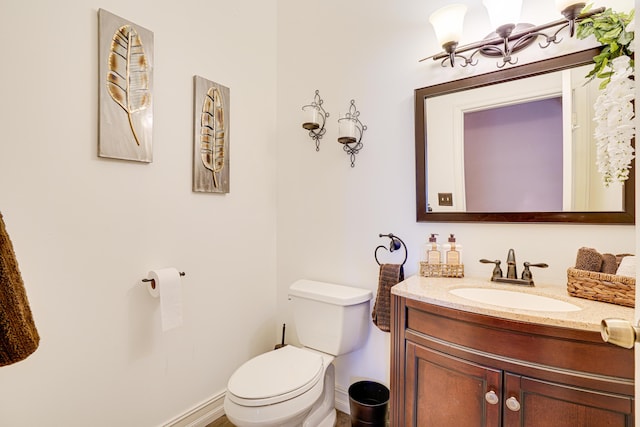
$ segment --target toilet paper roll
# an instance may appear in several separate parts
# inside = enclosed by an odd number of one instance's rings
[[[182,324],[182,304],[181,281],[178,270],[174,268],[163,268],[165,269],[153,270],[148,273],[148,278],[153,279],[154,282],[147,282],[149,293],[154,297],[160,297],[162,327],[163,333]],[[151,283],[155,283],[155,289],[151,287]]]

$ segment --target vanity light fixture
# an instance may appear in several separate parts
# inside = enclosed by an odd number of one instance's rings
[[[605,11],[604,7],[591,10],[581,13],[585,6],[585,2],[577,2],[573,0],[555,0],[556,6],[564,18],[546,24],[535,26],[531,24],[519,23],[522,0],[483,0],[483,4],[487,9],[494,32],[490,34],[483,40],[458,47],[462,32],[462,23],[467,9],[465,5],[457,4],[446,6],[434,12],[429,18],[438,40],[445,51],[420,60],[421,62],[427,59],[440,60],[443,67],[449,65],[453,68],[457,58],[462,60],[461,67],[474,66],[478,63],[477,54],[485,56],[502,58],[502,62],[497,62],[497,67],[502,68],[508,64],[514,65],[518,60],[512,54],[527,47],[540,37],[544,38],[544,42],[538,43],[541,48],[546,48],[552,44],[559,44],[563,39],[557,35],[564,29],[568,28],[569,36],[574,37],[576,24],[584,19]],[[553,33],[549,35],[543,30],[554,29]]]
[[[363,147],[361,140],[364,132],[367,128],[359,119],[360,112],[357,109],[355,105],[355,100],[351,99],[349,109],[344,117],[338,120],[339,132],[338,142],[342,144],[345,152],[350,155],[351,167],[355,167],[355,157]]]
[[[329,116],[329,113],[325,111],[322,105],[324,101],[322,99],[319,94],[319,90],[315,90],[314,100],[309,104],[302,107],[304,114],[304,119],[302,125],[303,128],[309,131],[309,136],[315,141],[316,151],[319,151],[319,141],[326,132],[325,126],[326,120]]]

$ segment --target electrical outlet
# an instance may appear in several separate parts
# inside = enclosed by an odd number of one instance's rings
[[[452,193],[438,193],[438,202],[439,206],[453,206],[453,204]]]

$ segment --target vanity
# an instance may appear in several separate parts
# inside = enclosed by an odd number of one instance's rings
[[[600,321],[607,316],[633,320],[634,309],[567,296],[565,287],[540,284],[530,288],[467,278],[429,278],[413,276],[393,287],[391,305],[391,426],[519,427],[634,426],[634,352],[603,342],[600,333]],[[509,292],[518,292],[526,305],[531,300],[531,309],[509,307]],[[474,294],[473,289],[488,290],[489,300]]]

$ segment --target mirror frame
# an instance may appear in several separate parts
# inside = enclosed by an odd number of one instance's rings
[[[518,66],[426,87],[415,90],[415,145],[416,167],[416,209],[418,222],[474,222],[478,221],[497,222],[542,222],[608,224],[635,224],[635,158],[631,164],[632,171],[624,186],[624,209],[620,211],[610,211],[588,212],[581,211],[559,212],[508,212],[504,213],[492,212],[427,212],[426,163],[427,142],[425,112],[425,98],[442,95],[534,76],[593,63],[593,57],[600,53],[601,47],[589,49]],[[635,140],[632,142],[635,148]]]

